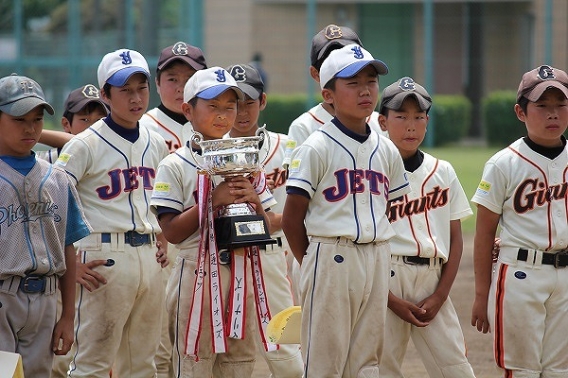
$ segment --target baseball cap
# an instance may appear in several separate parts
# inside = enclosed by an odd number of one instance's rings
[[[104,56],[98,67],[97,74],[99,88],[101,88],[107,83],[114,86],[121,87],[125,85],[128,80],[133,74],[142,73],[150,78],[149,68],[146,60],[140,53],[134,50],[124,49],[119,49]]]
[[[432,101],[431,97],[425,89],[411,78],[409,77],[404,77],[386,87],[382,93],[381,100],[379,107],[379,113],[383,114],[383,109],[386,108],[396,110],[400,109],[405,99],[409,96],[415,97],[422,111],[428,111],[432,105]]]
[[[350,44],[336,50],[333,50],[324,61],[320,70],[320,85],[322,90],[328,82],[335,77],[340,78],[349,78],[354,76],[368,65],[372,65],[377,71],[378,75],[384,75],[388,73],[388,68],[384,62],[373,58],[373,56],[359,45],[355,44]]]
[[[166,67],[169,64],[174,61],[178,60],[186,63],[196,70],[207,68],[206,62],[202,50],[197,47],[193,46],[181,41],[180,41],[163,49],[158,60],[157,69],[159,71]]]
[[[64,108],[65,112],[76,113],[82,110],[87,104],[92,103],[96,103],[101,104],[107,114],[108,114],[108,110],[104,102],[101,100],[98,88],[92,84],[87,84],[70,92],[64,104]]]
[[[196,97],[206,100],[214,99],[226,91],[230,89],[235,91],[239,100],[244,100],[244,94],[238,86],[234,78],[223,68],[217,66],[197,71],[186,83],[184,89],[184,102],[188,102]]]
[[[38,106],[43,106],[46,111],[53,116],[54,110],[52,106],[46,102],[43,90],[37,82],[27,77],[14,74],[4,77],[0,79],[0,111],[15,117],[19,117],[24,115]]]
[[[246,64],[236,64],[228,67],[227,70],[235,80],[239,88],[249,97],[254,100],[258,99],[264,91],[264,83],[257,69],[250,65]]]
[[[312,40],[310,56],[311,61],[311,65],[319,69],[321,66],[324,60],[332,50],[340,48],[349,44],[355,43],[361,46],[363,45],[357,34],[351,29],[345,26],[338,26],[334,24],[330,24],[315,35]]]
[[[568,75],[562,70],[546,65],[542,65],[524,74],[520,83],[517,94],[517,102],[523,97],[525,97],[532,102],[536,102],[548,88],[557,88],[562,91],[568,99]]]

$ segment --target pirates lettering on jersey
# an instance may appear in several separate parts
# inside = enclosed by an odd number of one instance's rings
[[[288,177],[288,170],[284,169],[282,169],[279,167],[275,167],[273,171],[269,172],[266,172],[266,179],[269,180],[273,180],[274,182],[274,188],[278,188],[284,186]]]
[[[52,217],[57,222],[61,221],[61,216],[55,212],[59,208],[54,202],[36,202],[18,206],[10,205],[7,207],[0,207],[0,225],[5,223],[9,227],[18,220],[22,222],[32,222],[44,217]]]
[[[409,201],[405,201],[406,196],[403,199],[391,202],[389,217],[389,221],[392,223],[400,219],[421,213],[448,205],[449,201],[449,188],[440,189],[440,186],[436,186],[432,190],[421,197],[413,199]]]
[[[546,183],[537,179],[527,179],[518,186],[513,197],[513,207],[517,213],[522,214],[534,209],[537,206],[542,206],[553,200],[564,199],[567,197],[568,187],[568,183],[565,182],[561,184],[547,187]]]
[[[381,173],[371,170],[366,170],[358,169],[354,170],[342,169],[334,173],[336,180],[336,186],[332,186],[327,188],[322,191],[327,201],[334,202],[344,199],[348,195],[366,192],[367,188],[364,182],[368,183],[368,189],[372,195],[382,195],[386,198],[388,198],[388,194],[389,182],[388,178]]]
[[[116,197],[122,193],[129,193],[139,188],[141,179],[144,190],[153,190],[153,186],[152,181],[155,177],[155,169],[147,167],[131,167],[127,169],[116,169],[108,172],[110,179],[110,185],[102,186],[96,189],[99,197],[104,200],[109,200]]]

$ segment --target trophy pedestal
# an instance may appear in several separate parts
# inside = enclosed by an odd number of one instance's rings
[[[217,244],[219,249],[229,249],[242,248],[255,245],[260,246],[260,245],[275,244],[276,240],[272,239],[269,234],[267,225],[263,216],[251,214],[216,218],[214,222]]]

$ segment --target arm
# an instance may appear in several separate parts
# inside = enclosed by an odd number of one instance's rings
[[[181,213],[169,213],[161,214],[158,218],[158,222],[162,230],[162,234],[165,239],[166,240],[173,244],[177,244],[186,239],[198,230],[199,226],[199,213],[198,206],[194,206]]]
[[[426,321],[422,321],[421,318],[426,312],[426,310],[410,302],[396,296],[389,290],[387,307],[397,315],[398,317],[407,322],[418,327],[424,327],[430,324]]]
[[[282,213],[277,213],[270,211],[266,213],[267,215],[270,219],[270,228],[269,233],[271,234],[282,229],[282,224],[281,226],[282,218]]]
[[[458,271],[463,251],[463,238],[461,228],[461,221],[459,219],[450,221],[450,248],[448,260],[443,266],[438,286],[433,294],[416,304],[427,311],[419,318],[424,321],[430,321],[434,318],[441,307],[448,297]]]
[[[488,296],[491,282],[492,262],[492,252],[495,240],[496,232],[500,216],[499,214],[494,213],[482,205],[477,205],[476,231],[474,239],[474,262],[475,284],[475,297],[472,312],[471,325],[477,328],[479,332],[486,333],[490,331],[489,326],[487,311]]]
[[[282,227],[291,249],[294,256],[301,266],[304,255],[308,247],[309,243],[307,232],[304,222],[309,203],[309,198],[296,194],[288,194],[286,200],[282,216]]]
[[[52,350],[57,355],[65,355],[71,348],[74,338],[73,332],[75,311],[75,259],[75,249],[73,244],[65,245],[65,255],[66,271],[60,278],[60,287],[62,299],[62,311],[61,316],[55,326],[52,337]]]
[[[60,131],[43,129],[39,141],[39,142],[55,148],[61,148],[70,140],[74,137],[74,135],[66,132]]]
[[[156,235],[156,240],[157,238],[156,245],[157,249],[156,254],[156,259],[157,261],[161,266],[163,268],[169,265],[170,261],[169,261],[167,253],[168,251],[168,242],[165,237],[163,233],[161,233]]]

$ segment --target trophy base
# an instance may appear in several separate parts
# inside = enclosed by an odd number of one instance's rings
[[[275,244],[276,240],[272,239],[269,234],[267,225],[263,216],[252,214],[250,215],[244,215],[216,218],[214,222],[217,244],[219,249],[231,249],[240,248],[257,245],[258,246],[270,244]]]

